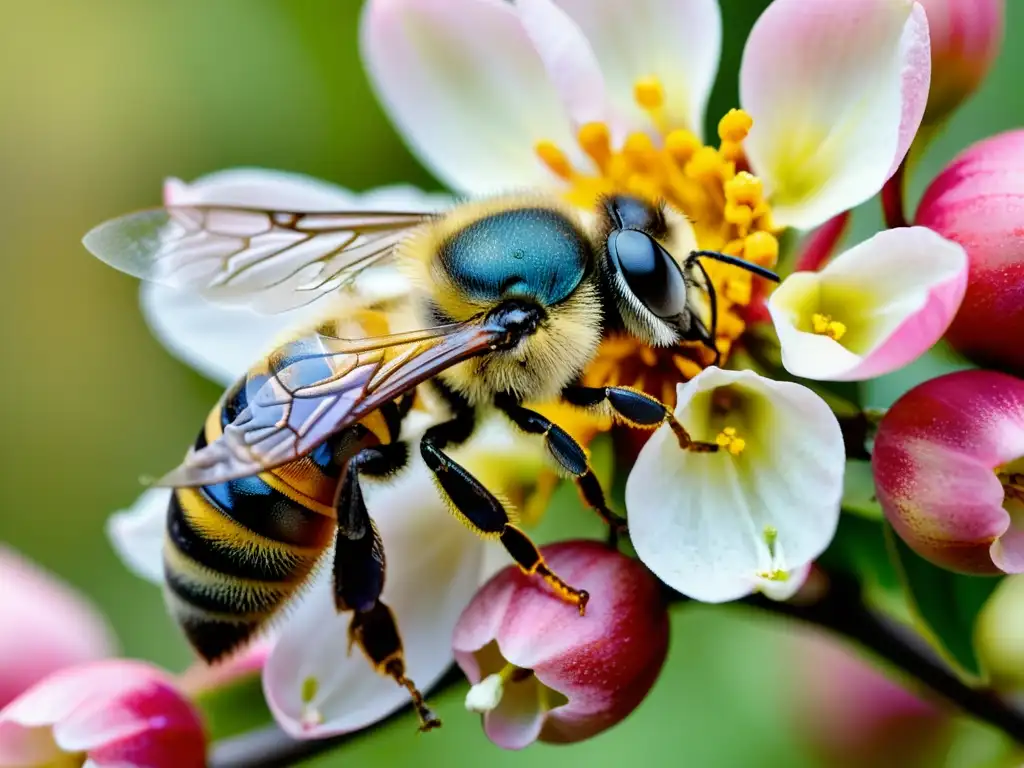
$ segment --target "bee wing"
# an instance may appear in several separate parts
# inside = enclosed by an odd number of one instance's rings
[[[288,212],[229,206],[195,205],[144,210],[108,221],[91,230],[82,241],[88,250],[101,260],[133,276],[172,287],[194,291],[213,302],[246,306],[270,314],[300,307],[338,289],[350,288],[361,272],[385,262],[407,231],[432,216],[427,213],[360,211],[338,212]]]
[[[473,321],[413,332],[353,341],[314,333],[282,346],[248,374],[245,382],[248,404],[218,438],[199,450],[192,450],[182,464],[159,481],[159,485],[174,486],[208,485],[248,476],[285,464],[307,454],[337,432],[359,421],[376,409],[464,359],[486,352],[508,332]]]

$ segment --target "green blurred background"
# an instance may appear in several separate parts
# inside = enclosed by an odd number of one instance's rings
[[[105,540],[104,521],[110,512],[129,505],[140,490],[139,476],[156,474],[176,463],[219,391],[173,359],[150,336],[137,308],[137,283],[89,257],[80,244],[81,234],[107,217],[159,203],[161,180],[170,174],[187,179],[224,167],[258,165],[307,173],[360,190],[397,181],[438,188],[403,146],[377,105],[361,68],[356,42],[357,0],[131,2],[127,0],[6,2],[0,35],[0,321],[3,337],[0,413],[4,445],[0,473],[0,537],[87,592],[110,616],[127,655],[145,657],[179,670],[189,658],[154,588],[128,575]],[[406,719],[317,762],[323,766],[434,759],[452,765],[617,765],[641,755],[651,765],[734,766],[833,765],[809,746],[807,723],[795,714],[792,698],[811,672],[797,665],[791,627],[761,621],[735,609],[692,608],[676,616],[669,666],[648,701],[626,723],[597,739],[572,748],[535,747],[524,754],[505,754],[485,742],[475,718],[461,712],[461,689],[438,698],[446,729],[421,739]],[[1011,43],[1024,31],[1024,2],[1009,0],[1007,47],[985,85],[931,147],[910,185],[913,200],[933,173],[971,141],[1022,123],[1024,50]],[[723,0],[726,30],[724,71],[708,114],[713,120],[736,102],[735,74],[744,37],[765,0]],[[945,764],[971,766],[992,748],[982,729],[971,729]],[[858,212],[855,233],[869,233],[879,226],[876,202]],[[906,386],[907,377],[887,380],[874,395],[883,402]]]

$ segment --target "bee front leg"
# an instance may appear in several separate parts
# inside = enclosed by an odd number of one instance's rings
[[[669,425],[683,450],[702,453],[718,452],[719,446],[715,443],[694,440],[668,407],[655,398],[639,390],[623,386],[598,387],[570,386],[563,390],[562,397],[565,402],[580,407],[596,407],[605,405],[611,409],[615,416],[631,426],[643,429],[655,429],[663,424]]]
[[[589,595],[586,591],[573,588],[554,573],[545,562],[538,548],[523,531],[512,523],[502,502],[470,473],[447,454],[444,449],[465,439],[472,430],[474,418],[471,410],[460,411],[451,421],[435,425],[426,431],[420,441],[420,449],[426,465],[433,473],[440,491],[455,514],[464,522],[483,536],[498,538],[522,570],[527,575],[539,575],[561,598],[578,607],[580,615],[584,614]]]
[[[514,398],[507,395],[499,395],[495,401],[496,407],[507,415],[516,426],[528,434],[543,435],[548,451],[562,469],[573,476],[584,502],[598,513],[611,529],[611,544],[615,543],[617,535],[626,531],[627,521],[608,507],[604,492],[590,464],[585,450],[568,432],[538,412],[525,408]]]
[[[426,731],[441,726],[440,721],[426,705],[424,698],[413,682],[406,675],[402,642],[393,611],[379,599],[383,589],[386,569],[384,548],[376,527],[368,513],[360,483],[360,475],[387,476],[404,467],[407,461],[408,450],[404,442],[364,449],[349,461],[339,492],[337,504],[338,523],[333,571],[336,608],[340,611],[354,611],[349,630],[350,645],[357,644],[377,671],[394,679],[396,683],[408,690],[420,721],[420,731]]]

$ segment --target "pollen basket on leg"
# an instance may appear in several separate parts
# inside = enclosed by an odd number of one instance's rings
[[[689,129],[667,123],[665,101],[672,96],[657,77],[642,77],[634,83],[634,99],[647,118],[647,125],[614,142],[610,127],[602,123],[589,123],[578,129],[577,144],[587,162],[585,168],[571,162],[569,153],[548,140],[536,144],[537,157],[566,185],[565,197],[575,205],[590,209],[602,195],[627,193],[666,203],[685,214],[693,226],[698,248],[724,252],[769,268],[775,265],[779,249],[775,226],[761,180],[750,172],[742,146],[753,124],[751,117],[740,109],[732,109],[718,122],[718,144],[705,144]],[[606,342],[601,348],[598,360],[587,373],[588,384],[631,384],[659,397],[666,391],[674,402],[675,383],[692,377],[715,360],[713,351],[696,345],[684,352],[656,350],[656,364],[634,362],[635,345],[623,355],[623,344]],[[701,261],[717,294],[718,314],[715,343],[723,362],[746,327],[745,309],[762,288],[750,273],[719,262]],[[642,379],[622,368],[646,370]]]

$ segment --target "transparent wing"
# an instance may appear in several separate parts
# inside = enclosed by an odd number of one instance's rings
[[[491,349],[507,335],[507,331],[471,321],[427,330],[351,341],[314,332],[282,347],[246,375],[247,405],[224,430],[222,435],[198,451],[192,450],[180,466],[159,481],[159,485],[196,487],[253,475],[307,455],[329,437],[458,362]]]
[[[124,272],[146,280],[196,292],[214,302],[247,306],[265,313],[276,313],[303,306],[329,293],[352,286],[361,272],[385,262],[407,231],[432,216],[428,213],[360,211],[311,213],[275,211],[225,206],[171,206],[138,212],[105,222],[88,233],[83,241],[87,249],[103,261]]]

